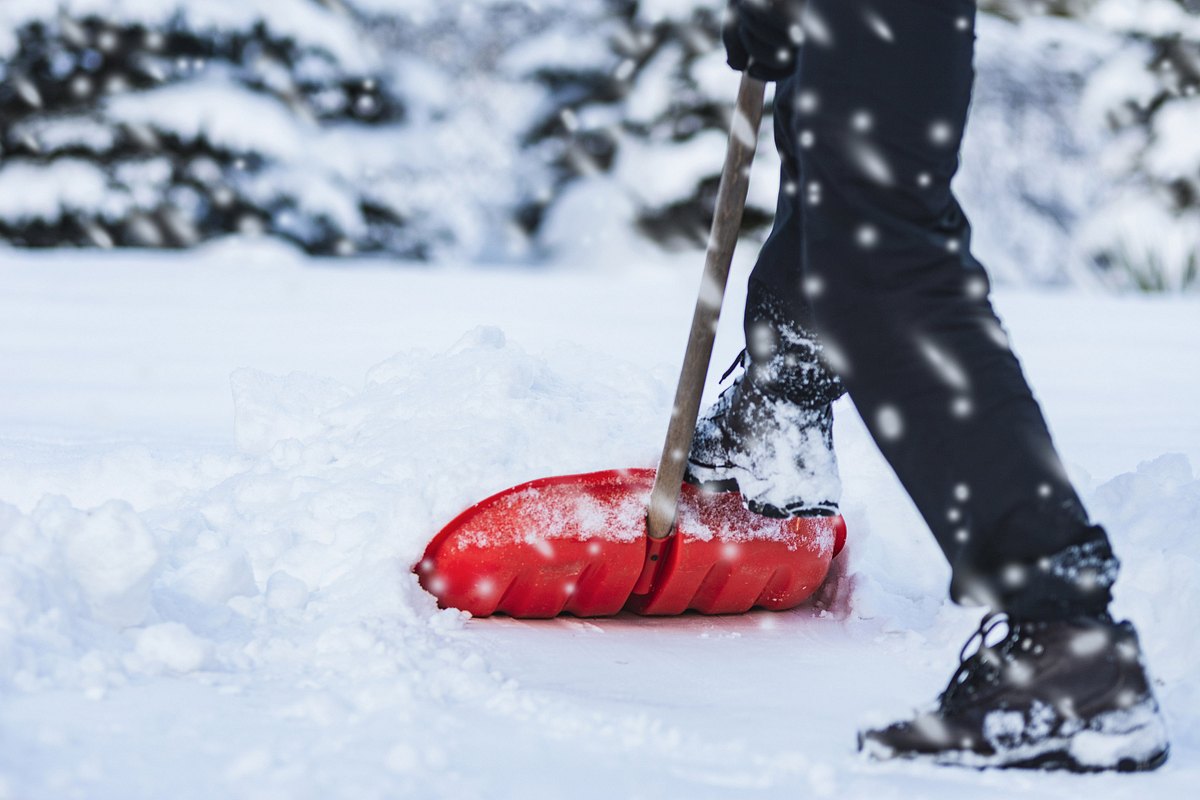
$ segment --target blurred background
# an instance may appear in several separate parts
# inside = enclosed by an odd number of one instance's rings
[[[386,260],[397,267],[450,262],[590,266],[703,247],[737,78],[725,65],[719,38],[721,0],[1,0],[0,5],[0,241],[13,248],[192,248],[221,237],[268,237],[318,258]],[[958,189],[976,225],[976,250],[1001,285],[1076,286],[1118,292],[1196,292],[1200,272],[1200,0],[982,0],[977,59],[978,81]],[[760,238],[769,226],[777,183],[774,147],[764,146],[756,170],[746,233]]]

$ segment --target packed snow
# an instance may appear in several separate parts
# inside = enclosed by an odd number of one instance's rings
[[[1200,600],[1200,483],[1193,466],[1200,463],[1200,318],[1195,301],[1002,292],[998,304],[1092,513],[1109,526],[1124,565],[1117,610],[1138,621],[1173,735],[1173,760],[1160,772],[1145,777],[1006,774],[865,763],[853,752],[856,727],[906,713],[941,689],[978,614],[946,602],[947,567],[847,401],[838,402],[836,432],[850,539],[829,583],[813,603],[792,613],[662,619],[473,620],[437,607],[410,571],[437,528],[474,500],[543,475],[654,463],[665,425],[700,266],[685,262],[614,265],[602,271],[446,267],[437,271],[305,262],[282,248],[233,242],[187,256],[0,254],[0,567],[0,798],[56,798],[735,797],[795,795],[862,797],[1184,797],[1200,777],[1200,643],[1193,634]],[[750,253],[740,253],[707,395],[715,398],[717,372],[740,348],[740,305]]]

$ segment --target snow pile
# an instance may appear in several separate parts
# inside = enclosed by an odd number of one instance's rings
[[[1100,24],[1115,30],[1129,31],[1148,36],[1182,36],[1200,40],[1200,19],[1196,15],[1194,5],[1189,6],[1188,0],[1099,0],[1091,12],[1094,19]]]
[[[658,380],[636,378],[620,364],[563,350],[553,367],[508,343],[497,329],[478,329],[446,353],[405,353],[373,368],[359,391],[302,373],[282,377],[244,370],[233,377],[240,454],[198,459],[184,475],[163,466],[148,495],[82,509],[60,496],[45,496],[30,512],[0,505],[0,690],[23,698],[68,697],[73,709],[40,719],[87,725],[112,702],[175,716],[190,742],[183,759],[121,769],[160,733],[125,729],[91,742],[71,768],[36,747],[22,763],[0,754],[0,797],[50,796],[64,787],[91,795],[209,797],[216,791],[239,797],[487,797],[497,786],[522,787],[532,797],[557,797],[564,770],[586,768],[590,751],[645,759],[677,777],[639,777],[640,784],[677,780],[761,785],[780,780],[828,793],[830,770],[800,754],[761,753],[742,742],[708,738],[665,724],[654,715],[526,689],[489,666],[485,644],[462,633],[463,615],[438,609],[409,571],[436,528],[477,497],[511,482],[567,468],[584,470],[628,461],[631,441],[653,441],[670,397]],[[461,762],[489,752],[497,762],[544,763],[549,751],[556,770],[480,771]],[[140,453],[126,449],[84,468],[99,474],[141,473]],[[322,744],[348,730],[356,731],[354,753]]]
[[[237,372],[233,379],[241,453],[194,465],[191,475],[164,469],[155,493],[136,501],[110,500],[86,511],[57,496],[44,497],[29,513],[0,506],[0,686],[32,698],[73,691],[97,703],[170,680],[172,702],[200,708],[180,687],[189,684],[257,698],[240,725],[283,732],[283,749],[266,749],[224,717],[204,730],[223,730],[233,753],[217,778],[206,778],[182,796],[201,796],[218,781],[236,797],[268,788],[287,796],[312,784],[325,796],[348,796],[341,756],[315,758],[299,731],[355,731],[373,741],[359,780],[417,796],[486,796],[486,786],[513,778],[503,771],[463,772],[463,754],[491,749],[525,760],[525,747],[554,748],[576,770],[589,753],[671,764],[673,786],[805,787],[823,797],[841,780],[803,753],[705,738],[573,693],[568,697],[523,688],[490,666],[486,632],[463,633],[460,613],[437,610],[409,571],[434,529],[463,506],[502,485],[550,472],[627,463],[632,441],[649,440],[668,394],[656,380],[631,381],[617,365],[531,357],[486,327],[473,332],[447,353],[405,353],[373,368],[358,391],[317,376]],[[848,509],[850,546],[819,603],[846,617],[848,628],[801,636],[801,649],[837,652],[842,635],[862,639],[856,650],[828,656],[856,682],[849,658],[870,661],[879,642],[896,635],[942,671],[964,613],[945,604],[945,567],[890,476],[875,467],[864,430],[843,405],[842,452],[858,496]],[[1112,531],[1127,568],[1118,589],[1119,612],[1137,618],[1179,744],[1190,747],[1200,733],[1190,712],[1199,691],[1200,647],[1188,634],[1200,595],[1200,557],[1191,528],[1200,514],[1200,484],[1185,457],[1164,456],[1091,492],[1091,506]],[[15,797],[49,787],[47,775],[25,768],[8,772]],[[836,715],[820,722],[836,740],[848,739],[851,720]],[[108,470],[137,471],[137,453],[108,455]],[[538,796],[553,796],[564,772],[540,773]],[[545,623],[562,658],[571,638],[554,623]],[[89,786],[101,779],[83,770],[65,785]],[[425,737],[426,728],[456,732],[448,742]],[[535,739],[509,738],[514,727]]]
[[[1200,671],[1200,641],[1185,632],[1195,627],[1195,609],[1200,607],[1200,549],[1195,532],[1200,515],[1200,477],[1194,474],[1192,465],[1184,455],[1165,455],[1138,466],[1137,471],[1120,476],[1098,487],[1092,495],[1089,507],[1093,514],[1115,534],[1115,545],[1124,565],[1115,589],[1117,611],[1138,621],[1155,675],[1170,687],[1170,692],[1200,692],[1200,686],[1192,685]],[[1200,732],[1194,719],[1180,734],[1193,735]]]
[[[556,370],[505,341],[498,329],[481,327],[445,354],[402,354],[371,369],[361,390],[300,373],[282,377],[244,369],[233,376],[238,444],[244,454],[193,466],[190,476],[159,467],[161,485],[135,501],[111,500],[83,510],[60,496],[45,496],[28,515],[6,505],[0,518],[0,567],[4,575],[0,680],[25,690],[71,685],[102,689],[147,672],[240,671],[270,667],[276,626],[319,631],[332,614],[356,629],[366,618],[399,616],[407,628],[457,626],[453,612],[438,613],[409,572],[437,527],[483,495],[531,478],[629,463],[629,441],[655,442],[657,413],[666,402],[666,386],[619,371],[598,376],[583,367]],[[1096,488],[1090,504],[1098,519],[1109,526],[1126,563],[1119,594],[1122,610],[1143,623],[1156,665],[1173,684],[1200,663],[1200,647],[1170,642],[1200,598],[1200,557],[1190,533],[1200,513],[1200,484],[1184,456],[1165,456]],[[846,576],[856,593],[848,605],[854,615],[917,629],[930,627],[943,607],[945,568],[927,536],[916,531],[909,551],[904,538],[875,536],[873,519],[913,517],[901,493],[884,472],[850,475],[857,490],[846,510],[852,532]],[[858,426],[840,432],[842,460],[855,465],[871,446]],[[142,454],[134,450],[107,457],[107,470],[134,470]]]
[[[437,629],[458,624],[455,612],[437,613],[410,573],[436,528],[483,494],[575,464],[582,470],[622,463],[630,418],[655,419],[644,407],[665,403],[665,389],[654,380],[563,375],[508,343],[497,329],[478,329],[446,354],[403,354],[373,368],[360,391],[301,374],[281,378],[243,369],[233,376],[238,443],[246,452],[222,464],[223,480],[181,497],[171,486],[158,489],[167,505],[138,509],[116,499],[85,511],[60,496],[46,496],[28,515],[5,505],[0,526],[0,683],[26,689],[72,686],[101,690],[145,673],[258,670],[279,665],[276,655],[296,645],[278,640],[278,628],[298,626],[319,654],[323,636],[355,647],[368,620],[390,618],[401,636],[434,647]],[[654,439],[654,425],[641,424],[646,442]],[[376,644],[374,633],[361,646]]]

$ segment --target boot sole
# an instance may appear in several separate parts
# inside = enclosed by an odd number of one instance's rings
[[[1094,774],[1104,772],[1133,773],[1154,771],[1166,763],[1169,757],[1169,747],[1142,758],[1123,757],[1111,765],[1099,765],[1078,761],[1068,750],[1058,749],[1035,756],[1011,761],[1004,760],[1004,755],[984,756],[973,753],[943,753],[939,754],[891,753],[866,745],[860,748],[865,756],[875,762],[902,761],[972,769],[983,771],[991,769],[1018,769],[1048,771],[1064,771],[1081,774]]]
[[[1117,772],[1126,773],[1152,771],[1163,765],[1169,756],[1165,725],[1156,706],[1136,706],[1126,711],[1112,712],[1092,720],[1087,727],[1069,736],[1062,736],[1005,750],[989,755],[963,750],[932,752],[899,752],[859,733],[859,750],[868,759],[876,761],[902,760],[978,769],[1024,769],[1048,771],[1057,770],[1079,773]]]

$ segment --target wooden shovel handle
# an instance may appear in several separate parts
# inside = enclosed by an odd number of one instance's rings
[[[755,154],[763,110],[765,84],[743,74],[731,126],[726,156],[718,191],[703,276],[665,442],[648,510],[648,534],[653,539],[665,539],[673,530],[678,500],[711,356],[732,260],[740,229],[749,185],[749,173]]]

